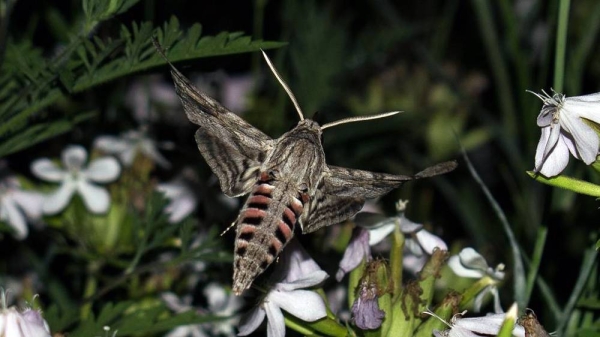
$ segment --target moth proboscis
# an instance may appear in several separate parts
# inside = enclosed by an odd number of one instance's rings
[[[200,152],[218,179],[223,193],[230,197],[249,195],[236,221],[236,237],[234,255],[233,292],[239,296],[273,262],[293,236],[297,223],[304,234],[313,232],[323,227],[345,221],[360,211],[367,199],[381,196],[409,180],[434,176],[452,171],[457,165],[455,161],[446,162],[428,168],[413,176],[387,174],[327,165],[321,139],[322,130],[341,124],[391,116],[399,112],[392,112],[373,116],[348,118],[321,126],[313,120],[305,119],[295,97],[263,51],[266,62],[291,99],[300,117],[298,125],[275,140],[271,138],[224,107],[215,100],[200,91],[168,61],[164,51],[157,41],[153,40],[158,51],[169,63],[176,90],[189,120],[199,126],[195,138]]]

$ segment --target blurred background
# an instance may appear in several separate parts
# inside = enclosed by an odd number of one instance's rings
[[[2,1],[5,15],[0,25],[3,62],[0,72],[21,71],[29,65],[59,58],[75,37],[106,40],[120,35],[122,27],[148,20],[154,28],[176,17],[182,30],[199,22],[204,36],[237,31],[256,39],[286,43],[266,51],[298,99],[306,116],[322,124],[344,118],[400,110],[404,113],[381,120],[343,125],[324,131],[323,142],[328,164],[398,174],[412,174],[439,162],[458,159],[459,169],[440,177],[411,182],[388,194],[376,204],[387,214],[393,214],[397,199],[410,199],[406,215],[445,240],[454,253],[467,246],[476,247],[492,265],[507,263],[508,279],[501,291],[506,308],[512,301],[511,280],[512,260],[509,243],[496,213],[467,169],[460,152],[461,145],[507,217],[525,256],[531,256],[540,230],[548,229],[539,272],[560,306],[567,302],[578,277],[584,250],[598,239],[598,203],[594,198],[543,186],[524,172],[533,169],[534,155],[540,133],[535,121],[543,103],[525,90],[539,91],[553,87],[558,1],[425,0],[421,1],[267,1],[131,1],[131,6],[89,29],[81,1]],[[199,199],[194,226],[224,230],[235,218],[239,208],[222,200],[219,186],[197,149],[193,137],[196,127],[187,121],[177,99],[166,66],[153,66],[99,83],[85,90],[67,90],[61,77],[57,88],[65,95],[40,109],[33,108],[24,125],[68,120],[69,125],[15,151],[2,149],[7,167],[33,181],[29,166],[33,158],[58,157],[66,144],[92,145],[96,136],[119,133],[144,126],[155,140],[172,144],[160,153],[171,163],[170,169],[154,167],[151,179],[162,181],[175,179],[185,167],[192,178]],[[298,116],[282,88],[268,70],[259,52],[182,60],[174,64],[199,87],[275,139],[298,123]],[[569,96],[600,92],[600,65],[598,35],[600,24],[600,2],[589,0],[572,2],[568,29],[563,93]],[[70,277],[61,271],[61,261],[73,261],[58,252],[54,261],[42,258],[54,245],[45,239],[59,229],[51,226],[30,233],[26,248],[6,233],[0,243],[0,274],[22,275],[36,263],[47,265],[40,269],[61,279]],[[322,247],[341,228],[333,227],[299,238],[323,267],[335,270],[337,258],[328,259]],[[536,286],[529,305],[551,332],[556,317]],[[572,160],[564,174],[599,183],[598,176],[581,162]],[[231,232],[222,242],[225,251],[234,249]],[[8,142],[19,127],[0,135],[0,142]],[[65,290],[76,298],[84,284]],[[217,267],[229,274],[231,265],[224,263]],[[118,299],[124,292],[115,291],[106,296]]]

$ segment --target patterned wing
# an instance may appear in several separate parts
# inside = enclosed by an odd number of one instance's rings
[[[323,227],[344,221],[356,214],[362,207],[366,199],[379,197],[398,187],[406,181],[439,175],[453,170],[457,166],[455,162],[446,162],[428,168],[413,176],[396,175],[330,166],[326,171],[314,197],[310,201],[308,212],[304,213],[301,219],[303,233],[313,232]]]
[[[222,191],[229,196],[237,196],[249,193],[253,184],[258,178],[258,169],[266,156],[268,149],[272,147],[273,140],[269,137],[227,109],[210,97],[197,90],[186,77],[171,65],[171,73],[175,83],[176,91],[181,100],[188,119],[200,127],[195,136],[200,152],[219,180]]]

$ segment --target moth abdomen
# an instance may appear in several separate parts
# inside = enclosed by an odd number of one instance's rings
[[[238,222],[234,263],[233,290],[237,295],[249,287],[254,279],[264,271],[277,257],[287,244],[293,237],[296,224],[304,209],[303,196],[294,197],[290,194],[298,192],[289,190],[288,185],[275,182],[276,187],[267,181],[259,180],[252,190],[242,210]]]

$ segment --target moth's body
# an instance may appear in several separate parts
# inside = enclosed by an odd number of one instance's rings
[[[290,96],[302,119],[295,128],[276,139],[271,138],[236,115],[208,96],[199,91],[172,65],[171,70],[177,92],[189,120],[199,126],[195,136],[199,150],[213,172],[218,177],[223,193],[231,197],[249,195],[236,221],[236,234],[233,285],[233,292],[238,295],[251,286],[253,280],[270,265],[293,236],[296,225],[300,224],[303,234],[310,233],[323,227],[347,220],[359,211],[367,198],[376,198],[398,187],[405,181],[437,175],[453,170],[456,166],[456,162],[447,162],[428,168],[414,176],[386,174],[332,166],[326,164],[321,139],[322,129],[344,123],[388,116],[398,112],[369,117],[352,118],[320,126],[315,122],[304,118],[293,95],[266,57],[267,62],[278,79]],[[162,50],[155,40],[158,51],[164,55]]]
[[[250,286],[253,280],[271,264],[294,235],[295,227],[304,213],[304,206],[309,201],[322,177],[325,167],[325,156],[320,140],[321,130],[318,124],[310,120],[303,120],[295,128],[274,141],[274,148],[268,152],[267,158],[260,168],[259,177],[241,211],[236,224],[237,231],[234,256],[234,277],[233,292],[239,293]],[[312,165],[305,165],[307,160]]]

